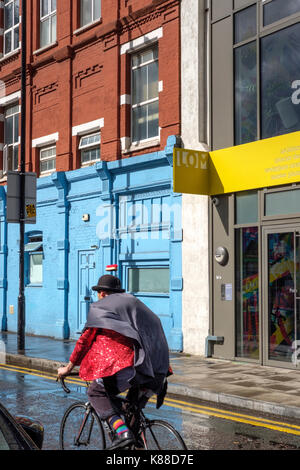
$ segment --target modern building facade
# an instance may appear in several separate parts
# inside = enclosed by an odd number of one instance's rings
[[[125,289],[141,299],[161,317],[171,350],[181,351],[183,347],[182,318],[182,254],[181,195],[172,191],[172,159],[174,146],[179,145],[180,125],[180,0],[123,0],[119,2],[88,0],[32,1],[26,3],[28,12],[26,169],[37,173],[37,225],[26,225],[26,332],[60,338],[76,338],[84,325],[89,305],[96,298],[91,290],[108,264],[116,264]],[[0,301],[2,330],[17,331],[18,225],[6,223],[6,172],[18,169],[20,101],[20,31],[19,0],[12,0],[2,5],[0,19],[3,23],[2,54],[0,61],[0,76],[4,90],[0,98],[1,113],[0,134],[2,139],[0,163],[2,173],[1,202]]]
[[[190,328],[196,327],[199,334],[198,353],[203,355],[213,343],[213,357],[237,360],[252,361],[263,365],[293,368],[298,367],[299,330],[299,244],[300,228],[299,143],[300,139],[299,76],[300,3],[296,1],[270,0],[262,1],[240,0],[212,0],[207,2],[192,2],[193,13],[187,12],[181,27],[187,39],[189,32],[195,44],[201,27],[207,32],[198,36],[198,47],[194,57],[199,79],[194,89],[197,94],[197,110],[189,115],[192,91],[183,90],[182,134],[184,147],[209,151],[212,164],[218,159],[222,164],[214,168],[220,190],[208,196],[183,196],[183,213],[187,214],[186,207],[192,203],[198,218],[183,216],[183,230],[189,225],[193,228],[190,247],[183,246],[183,252],[194,253],[198,260],[206,241],[210,256],[200,258],[205,273],[197,281],[201,285],[196,294],[198,305],[198,324],[190,324]],[[230,173],[234,176],[236,189],[227,190],[224,181]],[[193,135],[189,133],[188,118],[196,116]],[[198,25],[188,29],[190,14],[198,19]],[[187,308],[183,306],[183,326],[187,317]],[[182,82],[192,73],[188,68]],[[209,288],[206,282],[209,271]]]
[[[265,175],[271,177],[263,188],[259,183],[250,190],[224,195],[219,198],[219,204],[212,207],[211,212],[212,255],[211,260],[212,298],[212,321],[215,335],[224,336],[224,344],[215,346],[215,354],[222,357],[235,357],[268,365],[287,367],[297,367],[294,354],[298,348],[299,332],[299,288],[298,284],[299,256],[299,175],[297,171],[299,160],[298,132],[300,128],[300,112],[298,96],[300,69],[298,60],[300,31],[300,2],[275,0],[269,1],[242,1],[211,2],[211,33],[212,147],[216,149],[246,144],[241,150],[241,165],[251,165],[247,151],[259,152],[259,142],[264,141],[264,151],[258,156],[266,161]],[[229,262],[223,266],[217,263],[213,256],[218,246],[225,246],[229,253]],[[270,164],[267,160],[269,152],[273,156]],[[232,288],[233,296],[223,292]]]

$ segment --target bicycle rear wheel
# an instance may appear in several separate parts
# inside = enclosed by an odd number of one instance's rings
[[[157,420],[153,420],[148,422],[145,428],[144,432],[145,450],[188,450],[182,438],[178,432],[174,429],[172,425],[164,421]]]
[[[71,405],[66,411],[61,422],[60,433],[60,449],[65,450],[101,450],[106,448],[106,443],[104,430],[101,421],[95,412],[91,408],[90,406],[84,403],[79,402]]]

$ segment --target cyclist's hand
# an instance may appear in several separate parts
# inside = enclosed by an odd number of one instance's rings
[[[66,377],[69,373],[68,367],[66,366],[64,367],[60,367],[57,372],[58,376],[59,379],[63,377]]]
[[[69,364],[66,366],[59,367],[58,371],[57,371],[59,379],[65,377],[70,374],[74,366],[70,361]]]

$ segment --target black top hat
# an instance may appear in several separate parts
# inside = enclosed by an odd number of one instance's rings
[[[121,282],[119,278],[115,276],[107,274],[100,277],[97,285],[92,287],[92,290],[99,291],[109,291],[117,293],[121,293],[125,292],[125,290],[121,288]]]

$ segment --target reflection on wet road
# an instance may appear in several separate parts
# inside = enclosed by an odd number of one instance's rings
[[[145,414],[151,419],[163,419],[171,423],[182,435],[187,445],[189,450],[280,450],[300,449],[300,423],[289,420],[282,420],[277,417],[255,415],[244,410],[222,408],[212,403],[203,403],[168,396],[161,410],[156,410],[154,401],[147,406]],[[59,425],[65,409],[74,401],[87,401],[85,385],[77,379],[70,379],[69,386],[72,391],[69,395],[65,394],[53,376],[36,371],[10,366],[0,366],[0,400],[12,414],[24,414],[40,420],[44,424],[45,432],[44,449],[58,449]]]

